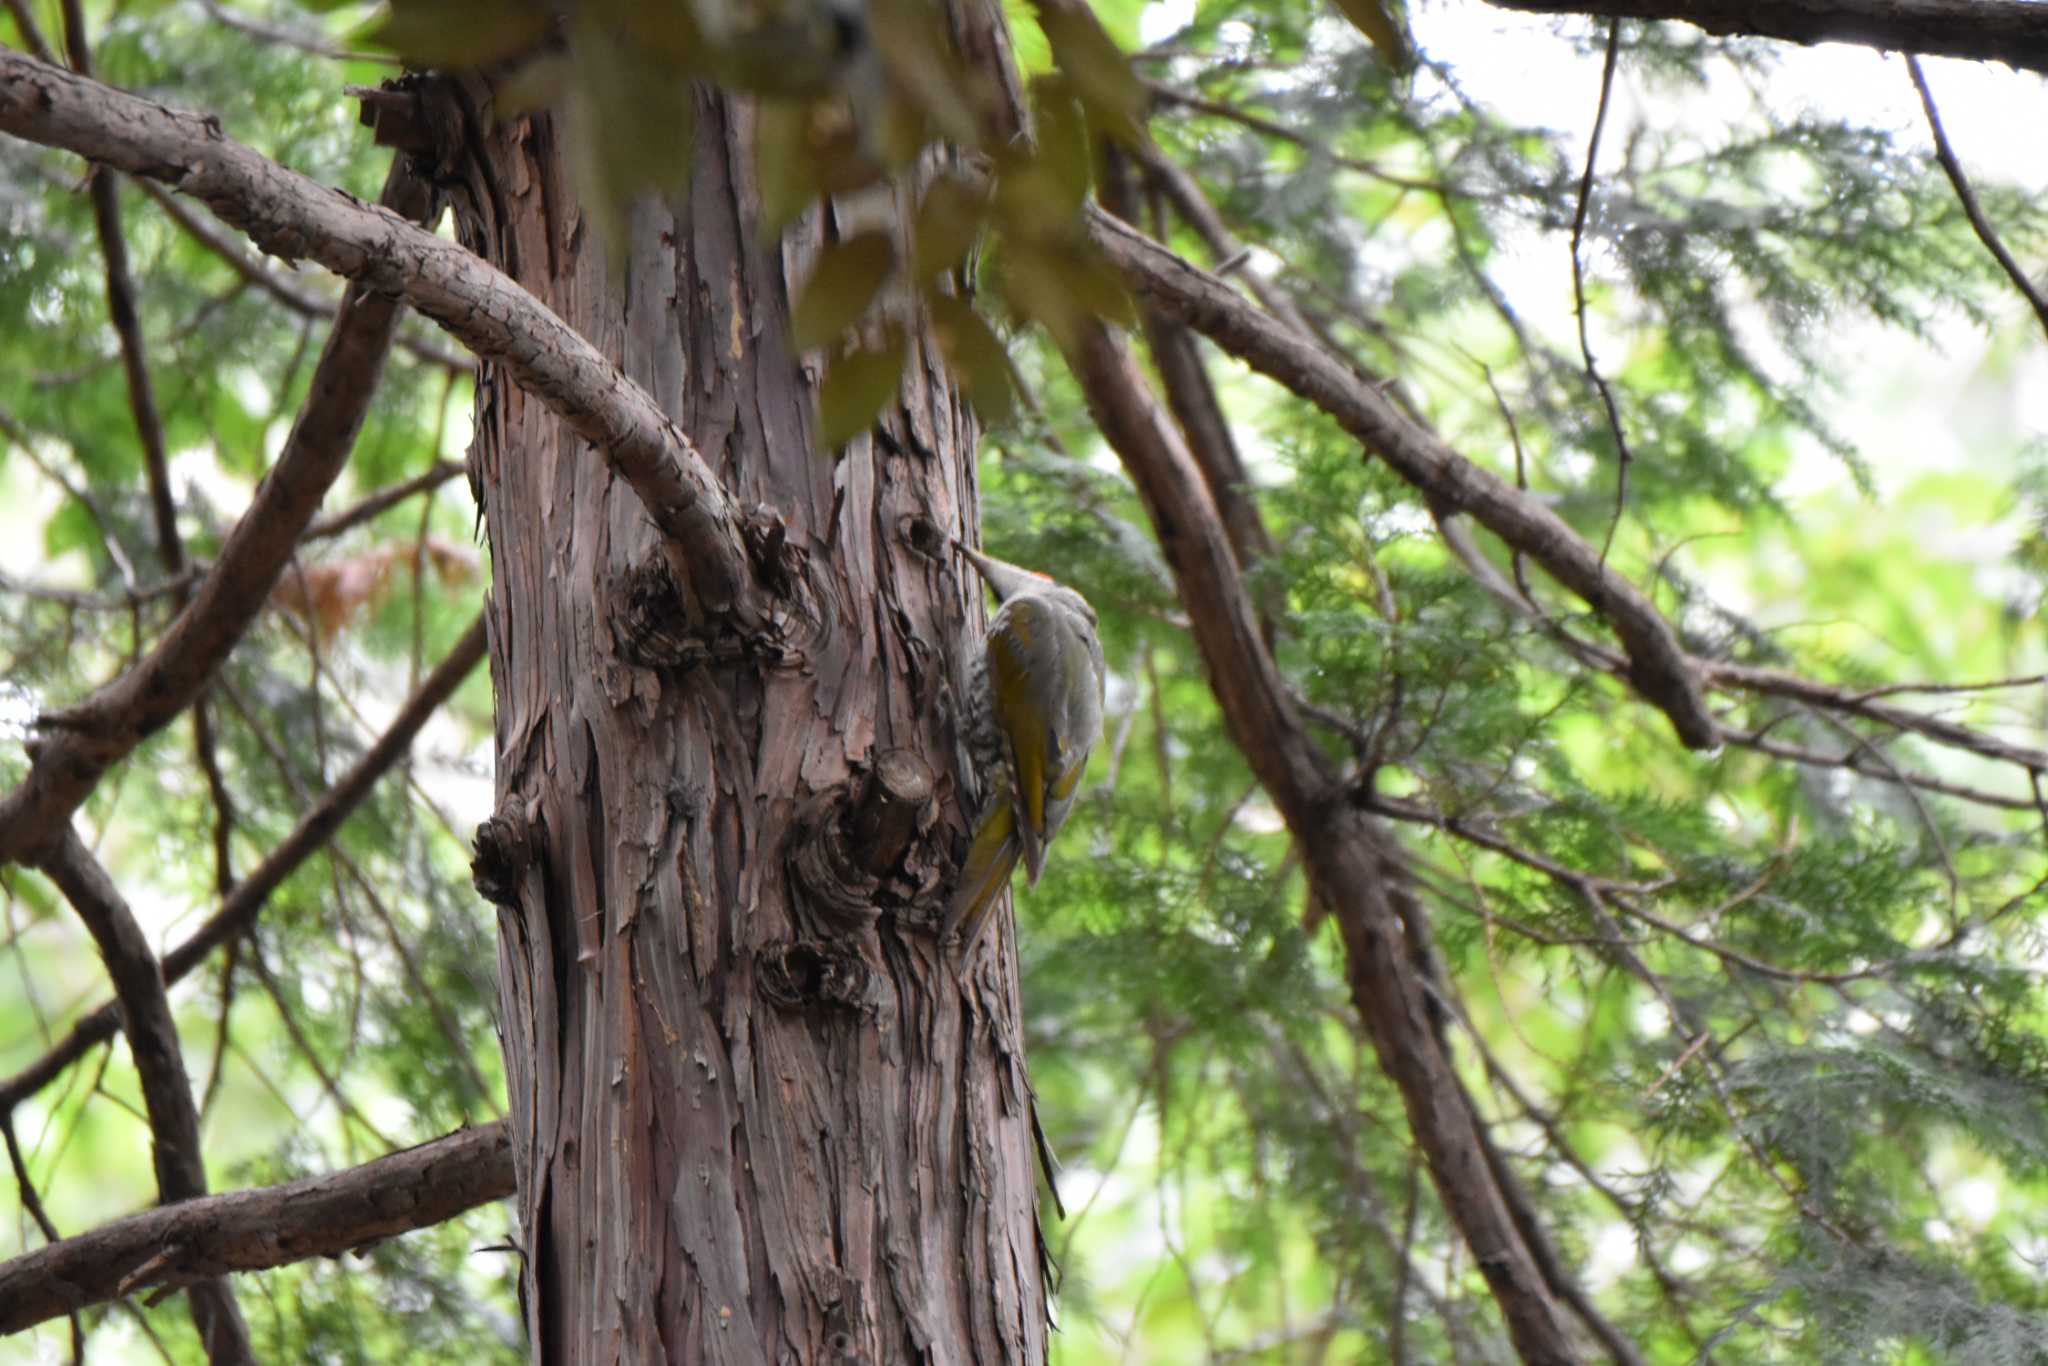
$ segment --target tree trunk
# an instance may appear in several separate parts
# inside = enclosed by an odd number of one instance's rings
[[[749,554],[773,621],[702,620],[641,504],[594,453],[541,404],[482,368],[471,466],[488,526],[494,577],[488,613],[497,717],[497,815],[478,833],[478,885],[500,905],[502,1026],[524,1251],[523,1296],[535,1361],[1041,1362],[1046,1356],[1045,1291],[1013,947],[1006,938],[961,969],[932,933],[965,838],[952,728],[968,640],[981,630],[979,593],[944,545],[976,527],[975,425],[932,348],[919,336],[897,402],[837,460],[814,449],[810,401],[819,365],[791,354],[788,302],[835,219],[812,213],[781,242],[761,227],[748,102],[708,91],[699,94],[688,191],[666,206],[644,199],[630,216],[617,259],[578,201],[563,128],[549,116],[467,120],[456,201],[462,240],[539,296],[657,399],[747,512]]]

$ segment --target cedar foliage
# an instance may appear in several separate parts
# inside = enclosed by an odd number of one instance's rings
[[[1712,696],[1730,743],[1689,755],[1654,711],[1558,641],[1602,625],[1530,571],[1545,620],[1512,610],[1449,551],[1423,499],[1310,407],[1210,354],[1277,552],[1250,570],[1287,677],[1355,778],[1354,798],[1395,821],[1431,919],[1430,970],[1465,1083],[1565,1265],[1648,1361],[2039,1361],[2048,1333],[2038,1234],[2048,1157],[2039,963],[2044,820],[2038,769],[1963,752],[1864,711],[1724,686]],[[1617,67],[1635,102],[1609,125],[1584,224],[1585,299],[1620,438],[1562,311],[1522,295],[1567,287],[1585,145],[1501,114],[1418,5],[1413,68],[1301,0],[1207,0],[1133,69],[1163,87],[1148,127],[1310,321],[1462,451],[1526,482],[1658,603],[1698,658],[1777,669],[2039,751],[2041,683],[1941,694],[1882,690],[2039,675],[2048,470],[2022,430],[1997,428],[1968,470],[1881,467],[1830,421],[1865,383],[1847,339],[1880,327],[1937,345],[1988,335],[1987,388],[2038,362],[2039,333],[1971,229],[1916,126],[1863,127],[1786,95],[1780,48],[1628,23]],[[1442,1213],[1344,992],[1340,946],[1306,901],[1296,853],[1225,734],[1144,516],[1043,334],[990,305],[1026,390],[986,443],[983,527],[996,554],[1055,570],[1097,604],[1113,675],[1109,726],[1083,801],[1019,918],[1032,1076],[1060,1175],[1058,1359],[1501,1361],[1508,1351],[1484,1283]],[[469,888],[459,776],[490,731],[479,679],[444,728],[274,898],[255,937],[173,993],[206,1116],[216,1189],[351,1164],[501,1111],[489,927]],[[146,495],[76,162],[0,144],[0,474],[18,547],[0,584],[0,783],[19,780],[28,717],[103,680],[168,621],[168,598],[123,596],[158,582]],[[260,859],[474,614],[477,581],[420,571],[412,548],[469,536],[473,512],[458,480],[337,537],[325,564],[400,562],[339,626],[269,614],[214,685],[212,717],[232,818],[210,805],[187,720],[148,741],[86,810],[131,898],[166,925],[217,900],[222,875]],[[248,284],[133,189],[122,192],[191,553],[209,556],[303,395],[311,324]],[[304,1264],[240,1282],[259,1352],[274,1359],[519,1359],[502,1210],[485,1210],[344,1265]],[[388,71],[251,38],[192,6],[93,13],[102,78],[221,118],[265,153],[368,198],[383,167],[340,90]],[[105,1048],[11,1115],[29,1179],[67,1233],[151,1198],[131,1071]],[[102,988],[89,947],[47,882],[7,872],[0,1072],[27,1065]],[[346,478],[358,497],[461,453],[468,382],[398,351]],[[1604,27],[1509,19],[1557,71],[1560,102],[1595,99]],[[86,1314],[91,1333],[194,1359],[191,1327],[169,1308]],[[1988,216],[2023,263],[2048,249],[2023,189],[1978,183]],[[1151,228],[1193,260],[1214,259],[1158,195]],[[40,1242],[16,1189],[0,1252]],[[334,21],[280,4],[262,22],[317,35]],[[1017,263],[998,246],[981,265],[993,299]],[[1752,92],[1739,119],[1700,112],[1734,85]],[[1109,32],[1131,44],[1135,7],[1101,6]],[[260,264],[323,298],[328,281]],[[1522,569],[1481,538],[1497,579]]]

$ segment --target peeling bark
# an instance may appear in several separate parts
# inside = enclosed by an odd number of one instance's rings
[[[1031,1124],[1013,955],[985,953],[963,966],[942,955],[931,927],[965,836],[954,767],[953,701],[981,611],[975,586],[903,534],[914,525],[973,540],[975,426],[931,347],[917,346],[897,403],[837,460],[815,453],[809,403],[818,368],[792,353],[786,331],[791,290],[835,223],[813,216],[778,244],[760,229],[747,105],[702,92],[687,195],[633,210],[617,257],[583,219],[556,124],[541,115],[455,129],[464,184],[454,193],[462,240],[537,296],[652,397],[746,514],[749,569],[776,626],[759,632],[677,611],[659,532],[627,490],[563,420],[484,363],[472,463],[494,552],[489,634],[497,705],[499,815],[479,835],[478,882],[500,906],[500,974],[528,1321],[536,1361],[1043,1361],[1048,1350]]]

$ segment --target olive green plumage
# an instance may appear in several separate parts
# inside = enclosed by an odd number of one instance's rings
[[[995,902],[1020,858],[1034,885],[1042,869],[1046,847],[1071,812],[1090,753],[1101,732],[1105,667],[1094,610],[1081,595],[1047,577],[960,547],[1002,604],[989,627],[984,649],[970,663],[964,732],[967,750],[981,780],[981,803],[974,836],[946,920],[943,937],[960,936],[963,958],[976,945]]]

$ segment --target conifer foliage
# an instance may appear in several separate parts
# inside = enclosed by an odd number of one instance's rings
[[[1014,1073],[1000,1094],[1042,1138],[1044,1282],[1021,1270],[1011,1320],[1052,1318],[1053,1361],[2048,1361],[2048,1010],[2040,975],[2048,877],[2048,468],[2041,442],[2048,230],[1973,89],[1991,81],[2038,127],[2048,21],[2027,3],[1790,6],[1452,0],[773,4],[401,0],[389,6],[8,0],[0,19],[0,1128],[0,1356],[191,1360],[548,1360],[515,1099],[532,1066],[501,1002],[492,859],[472,846],[508,728],[484,674],[492,569],[470,433],[539,403],[634,497],[667,555],[644,583],[696,614],[663,679],[804,666],[802,561],[732,456],[504,274],[438,227],[457,176],[414,114],[500,101],[478,129],[555,118],[577,177],[555,225],[640,270],[635,213],[687,201],[708,109],[752,159],[736,220],[795,283],[731,342],[785,338],[808,393],[812,504],[874,488],[916,394],[960,395],[958,431],[984,433],[957,529],[904,510],[902,554],[943,565],[954,532],[1077,587],[1097,609],[1110,678],[1104,735],[1043,877],[960,964],[937,941],[956,756],[854,914],[755,964],[770,989],[808,996],[874,975],[825,1030],[888,1054],[921,1016],[877,1004],[941,982]],[[990,1342],[928,1331],[896,1284],[833,1310],[836,1360],[972,1361]],[[904,644],[904,687],[939,678],[945,650],[874,608],[847,612]],[[969,983],[1021,981],[1021,1039]],[[649,793],[649,828],[716,793]],[[729,1273],[796,1297],[742,1246]]]

